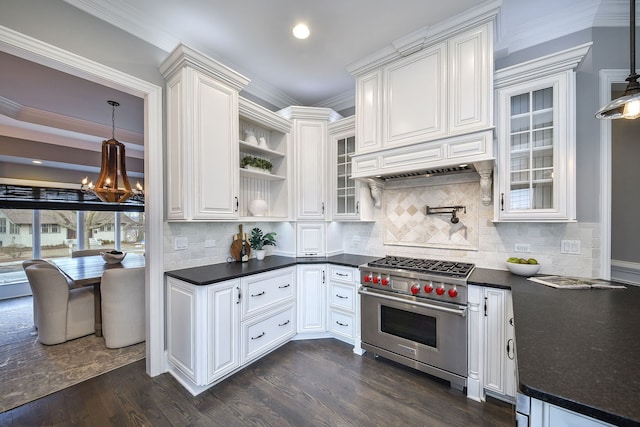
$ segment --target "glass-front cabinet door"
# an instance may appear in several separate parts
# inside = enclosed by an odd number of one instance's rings
[[[495,181],[495,221],[534,222],[574,222],[576,217],[575,166],[575,68],[588,50],[588,46],[580,46],[550,56],[496,71],[495,76],[497,115],[497,141],[498,155]],[[556,73],[548,72],[556,64]]]
[[[336,162],[337,167],[336,176],[337,180],[336,189],[336,214],[341,215],[348,214],[352,215],[357,213],[356,188],[356,184],[355,180],[351,178],[351,157],[355,152],[355,135],[340,138],[336,140],[337,151]]]
[[[554,121],[553,86],[510,96],[510,127],[509,144],[510,182],[508,190],[501,198],[501,204],[508,202],[507,211],[520,211],[554,209]]]

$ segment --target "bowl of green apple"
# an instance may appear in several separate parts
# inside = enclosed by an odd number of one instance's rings
[[[515,257],[511,257],[507,260],[506,265],[507,269],[513,274],[522,276],[529,277],[534,275],[540,270],[541,266],[535,258],[529,258],[527,259]]]

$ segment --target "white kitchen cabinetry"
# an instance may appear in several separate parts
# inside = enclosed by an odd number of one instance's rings
[[[257,358],[286,342],[296,334],[296,267],[291,267],[249,276],[242,279],[242,363],[244,364]]]
[[[327,124],[341,117],[332,110],[327,108],[304,107],[294,106],[279,111],[279,115],[293,121],[293,136],[295,157],[295,183],[296,205],[296,216],[298,220],[325,220],[327,216],[328,205],[327,200]]]
[[[517,427],[553,427],[557,426],[582,427],[613,427],[613,425],[566,409],[519,393],[517,404],[516,423]]]
[[[358,269],[344,266],[329,265],[329,275],[328,294],[327,298],[328,304],[328,329],[336,338],[359,347],[360,345],[360,312],[359,301],[357,291]]]
[[[166,216],[167,220],[232,220],[238,218],[239,197],[238,158],[238,93],[250,81],[225,66],[180,44],[161,65],[160,69],[166,81],[167,155],[167,178]]]
[[[576,177],[575,172],[576,148],[575,112],[576,108],[575,71],[590,48],[591,43],[499,70],[495,74],[495,81],[498,115],[498,156],[495,192],[495,221],[516,221],[559,222],[576,221]]]
[[[316,223],[298,222],[296,225],[296,255],[299,257],[305,257],[326,256],[326,223]]]
[[[241,218],[248,221],[255,220],[254,215],[250,210],[251,202],[256,199],[262,199],[267,203],[268,209],[264,216],[260,217],[260,221],[271,220],[286,220],[292,217],[292,197],[293,191],[292,180],[293,172],[292,151],[290,137],[292,122],[246,99],[240,98],[239,103],[239,128],[240,140],[239,144],[240,160],[247,156],[251,156],[267,160],[274,166],[270,173],[263,171],[240,168],[239,213]],[[247,134],[253,134],[256,142],[247,141]],[[258,141],[265,141],[261,145]]]
[[[373,220],[373,202],[369,186],[364,182],[352,178],[352,158],[356,150],[355,125],[355,116],[339,120],[328,125],[329,139],[329,150],[330,176],[329,185],[331,204],[331,220],[336,221]]]
[[[326,273],[327,266],[324,264],[306,264],[297,266],[297,293],[298,317],[297,330],[298,334],[323,334],[327,332],[326,323],[327,308]]]
[[[356,110],[357,150],[358,154],[373,152],[490,129],[493,125],[492,81],[493,73],[493,20],[474,27],[456,32],[428,44],[416,53],[401,57],[374,70],[365,66],[356,72]]]
[[[172,278],[167,278],[167,347],[169,370],[175,378],[194,395],[199,393],[240,366],[239,347],[239,313],[240,283],[237,279],[207,286],[197,286]]]
[[[516,388],[515,343],[514,335],[513,312],[511,294],[510,290],[491,288],[484,288],[484,341],[485,345],[484,360],[484,389],[486,393],[505,400],[514,401]]]

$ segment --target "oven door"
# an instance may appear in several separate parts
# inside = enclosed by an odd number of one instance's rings
[[[358,290],[361,297],[361,336],[363,348],[388,358],[413,367],[456,383],[466,385],[467,367],[467,323],[465,306],[434,301],[427,301],[413,297],[362,287]]]

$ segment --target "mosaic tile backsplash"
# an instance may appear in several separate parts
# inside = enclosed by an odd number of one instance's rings
[[[384,245],[390,245],[468,250],[478,250],[479,241],[478,210],[478,204],[479,182],[468,182],[433,186],[421,186],[392,189],[385,189],[383,197],[384,215]],[[433,207],[465,206],[465,209],[457,212],[459,223],[451,223],[452,214],[436,214],[426,215],[426,206]]]

